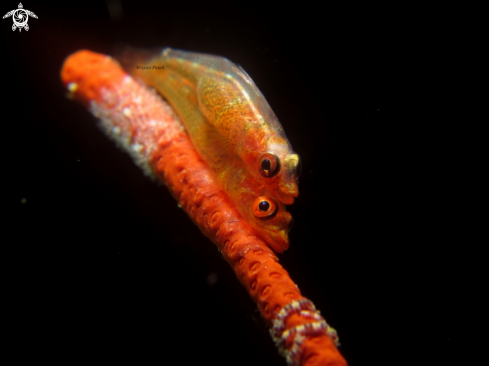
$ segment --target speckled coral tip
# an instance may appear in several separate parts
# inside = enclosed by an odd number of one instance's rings
[[[64,63],[61,72],[61,78],[63,83],[73,97],[81,102],[85,105],[88,105],[90,101],[100,99],[100,91],[102,87],[106,87],[114,84],[118,84],[126,75],[122,69],[118,65],[116,61],[109,56],[104,55],[85,50],[81,50],[69,56]]]

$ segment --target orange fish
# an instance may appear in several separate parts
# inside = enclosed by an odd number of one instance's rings
[[[250,175],[263,185],[277,200],[285,204],[292,204],[298,195],[298,180],[301,168],[299,155],[294,153],[281,125],[268,103],[253,81],[241,67],[222,57],[165,48],[162,53],[152,57],[135,56],[139,63],[132,62],[127,71],[141,78],[148,84],[154,87],[166,97],[165,83],[170,74],[182,77],[182,81],[193,91],[192,101],[200,110],[207,120],[223,137],[223,145],[229,145],[230,149],[242,160]]]

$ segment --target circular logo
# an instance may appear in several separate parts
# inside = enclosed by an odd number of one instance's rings
[[[27,24],[28,20],[28,14],[26,10],[22,9],[16,9],[13,14],[12,16],[13,18],[14,25],[20,28],[24,27]]]

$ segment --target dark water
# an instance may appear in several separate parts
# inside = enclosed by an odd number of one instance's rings
[[[12,19],[3,19],[0,30],[2,51],[2,92],[3,182],[8,184],[1,207],[6,212],[4,250],[4,303],[9,305],[12,344],[19,358],[35,355],[38,359],[91,360],[101,351],[104,361],[134,360],[134,364],[152,363],[189,364],[236,365],[283,365],[254,304],[214,246],[195,227],[166,190],[144,177],[137,167],[96,128],[93,117],[81,106],[67,99],[58,76],[64,57],[82,48],[109,54],[116,46],[170,47],[224,56],[243,66],[269,101],[303,163],[299,198],[290,209],[296,221],[290,235],[291,249],[279,259],[306,297],[311,299],[340,336],[341,351],[350,365],[415,363],[455,364],[477,349],[478,311],[484,290],[475,284],[483,272],[476,238],[483,224],[472,205],[478,201],[478,181],[464,132],[448,123],[439,125],[440,114],[433,115],[434,96],[443,88],[425,68],[435,66],[431,59],[433,46],[411,32],[413,23],[386,9],[327,6],[323,9],[297,4],[263,8],[263,4],[229,3],[122,2],[123,15],[110,16],[106,2],[89,1],[73,5],[23,4],[39,17],[29,20],[30,31],[11,32]],[[17,5],[2,5],[5,13]],[[456,132],[447,140],[446,131]]]

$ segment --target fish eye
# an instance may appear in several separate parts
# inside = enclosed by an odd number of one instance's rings
[[[266,218],[271,216],[275,214],[277,210],[278,206],[277,205],[273,200],[268,197],[264,196],[261,196],[256,199],[253,204],[253,213],[255,217],[262,218]]]
[[[273,177],[275,175],[279,172],[280,168],[279,160],[278,159],[276,155],[270,152],[265,152],[260,156],[259,163],[259,171],[261,175],[267,178]]]

